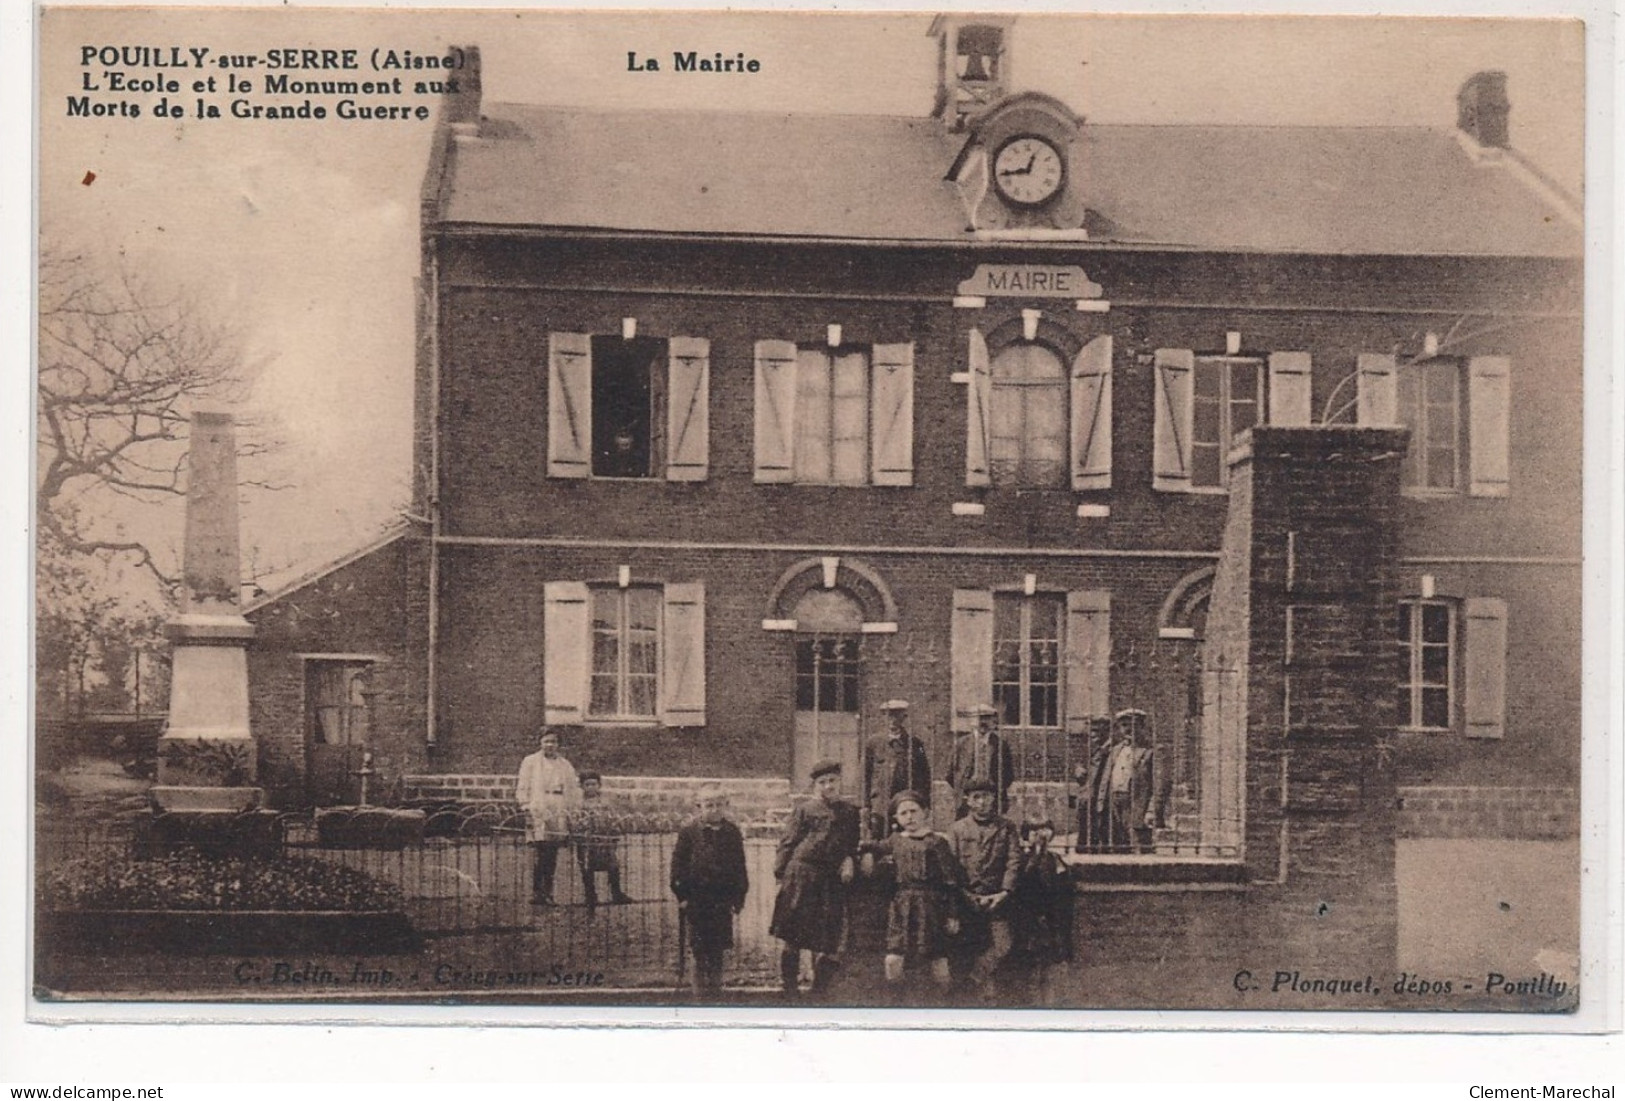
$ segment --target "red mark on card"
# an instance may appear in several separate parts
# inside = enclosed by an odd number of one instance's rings
[[[96,174],[92,171],[87,171],[81,182],[83,186],[89,186],[96,180]]]

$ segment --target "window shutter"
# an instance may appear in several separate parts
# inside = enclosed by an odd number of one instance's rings
[[[667,406],[668,423],[667,478],[673,481],[704,481],[708,475],[708,411],[709,343],[707,339],[692,337],[671,337],[668,343],[669,360]]]
[[[991,381],[990,362],[985,338],[978,329],[972,328],[969,334],[968,359],[966,473],[966,486],[986,486],[990,485],[989,448]]]
[[[872,455],[872,477],[874,485],[907,486],[913,485],[913,401],[914,343],[878,344],[874,346],[871,389]]]
[[[1090,719],[1110,716],[1109,690],[1111,655],[1110,630],[1110,592],[1103,590],[1077,590],[1067,593],[1066,670],[1065,722],[1068,730],[1075,733],[1088,731]]]
[[[1072,487],[1076,490],[1108,489],[1111,483],[1112,441],[1111,377],[1112,367],[1112,339],[1110,335],[1101,335],[1093,339],[1080,351],[1073,364],[1071,385],[1072,427]]]
[[[755,344],[755,482],[786,483],[794,480],[793,452],[797,349],[793,342],[778,340],[762,340]]]
[[[1393,355],[1361,354],[1357,358],[1357,424],[1362,427],[1399,427],[1396,361]]]
[[[1483,597],[1466,599],[1463,647],[1464,682],[1463,686],[1465,731],[1468,737],[1497,738],[1503,737],[1505,717],[1507,631],[1507,604],[1503,599]]]
[[[1502,356],[1482,356],[1471,358],[1468,365],[1469,385],[1469,434],[1470,494],[1474,496],[1507,497],[1509,486],[1509,438],[1510,360]]]
[[[1187,491],[1191,484],[1190,470],[1193,408],[1194,353],[1187,349],[1158,349],[1155,353],[1154,488],[1166,491]]]
[[[992,705],[993,615],[993,594],[988,590],[955,590],[953,594],[951,633],[951,682],[952,730],[962,732],[975,729],[975,719],[964,713],[972,708]]]
[[[584,720],[588,679],[589,629],[589,594],[585,583],[559,581],[544,583],[544,721],[549,724],[579,724]]]
[[[1268,424],[1276,426],[1309,426],[1312,422],[1312,367],[1310,354],[1303,352],[1276,352],[1269,355],[1269,409]]]
[[[580,333],[554,332],[549,334],[549,403],[547,472],[549,477],[584,478],[591,473],[591,353],[590,336]]]
[[[668,583],[664,590],[664,611],[661,689],[661,723],[668,727],[699,727],[705,725],[705,664],[704,591],[702,582],[688,583]]]

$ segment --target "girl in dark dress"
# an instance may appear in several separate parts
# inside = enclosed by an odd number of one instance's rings
[[[923,798],[910,790],[894,796],[889,809],[900,830],[885,839],[867,844],[865,849],[892,862],[896,885],[888,913],[885,973],[888,983],[900,983],[910,965],[928,962],[933,980],[945,988],[951,980],[948,958],[948,940],[959,931],[955,908],[965,885],[964,874],[945,838],[927,828]]]
[[[783,942],[780,959],[781,979],[786,995],[798,995],[801,951],[809,951],[813,957],[813,983],[811,993],[819,997],[828,993],[838,964],[845,931],[846,887],[853,877],[860,832],[858,808],[840,798],[841,766],[837,761],[819,761],[812,769],[814,798],[795,806],[777,850],[774,873],[779,885],[769,931]]]

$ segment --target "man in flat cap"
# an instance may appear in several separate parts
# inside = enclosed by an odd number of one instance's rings
[[[1078,851],[1148,852],[1152,849],[1154,829],[1162,823],[1168,794],[1167,784],[1160,784],[1155,758],[1147,736],[1148,716],[1143,710],[1132,708],[1119,711],[1112,720],[1110,739],[1094,753],[1087,771],[1081,774],[1077,847]]]
[[[905,699],[890,699],[880,706],[887,716],[889,731],[869,738],[864,747],[864,788],[867,798],[871,836],[881,838],[896,827],[889,814],[891,798],[904,791],[913,791],[926,801],[925,810],[929,810],[931,775],[925,744],[909,732],[907,724],[909,704]]]
[[[846,919],[846,886],[853,878],[860,837],[860,813],[857,807],[841,798],[842,766],[837,760],[820,760],[810,769],[814,797],[795,805],[777,849],[774,874],[779,886],[769,932],[783,942],[780,960],[781,979],[785,993],[792,998],[798,997],[801,954],[805,950],[813,956],[813,996],[826,995],[838,966]]]
[[[959,800],[956,817],[964,817],[969,811],[968,793],[971,780],[984,780],[992,784],[995,792],[995,809],[1000,816],[1008,812],[1009,790],[1014,778],[1013,755],[1009,745],[998,732],[998,713],[992,706],[980,705],[962,713],[975,719],[975,729],[956,740],[946,778],[958,794]]]

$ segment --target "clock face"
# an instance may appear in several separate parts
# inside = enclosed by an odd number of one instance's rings
[[[1047,140],[1034,136],[1016,136],[1003,143],[996,152],[993,161],[994,183],[1000,194],[1011,203],[1020,206],[1037,206],[1049,200],[1059,192],[1064,181],[1064,163],[1058,149]]]

